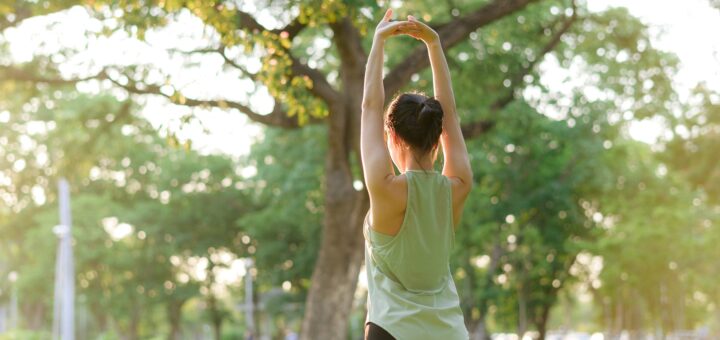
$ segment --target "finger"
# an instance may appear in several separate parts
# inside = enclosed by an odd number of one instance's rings
[[[410,36],[416,39],[419,39],[420,37],[420,33],[418,32],[403,32],[403,34]]]
[[[419,32],[423,30],[421,28],[410,25],[403,25],[405,26],[400,26],[396,28],[396,29],[404,31],[412,31]]]
[[[415,36],[419,35],[419,32],[403,31],[393,31],[392,35],[402,35]]]
[[[418,19],[411,15],[408,15],[408,21],[416,24],[421,26],[428,27],[427,24],[424,23],[418,20]]]
[[[393,12],[391,8],[389,8],[386,12],[383,18],[383,21],[389,22],[392,16]]]
[[[392,22],[386,26],[390,29],[407,28],[414,26],[414,25],[406,21],[394,21],[396,22]]]
[[[397,21],[392,23],[397,23],[399,25],[403,27],[417,27],[417,24],[407,21]]]
[[[399,26],[392,29],[394,30],[392,31],[397,32],[404,33],[412,31],[418,31],[418,30],[410,26]]]
[[[407,35],[415,37],[416,36],[420,36],[422,31],[410,29],[399,29],[397,30],[391,31],[396,35]]]

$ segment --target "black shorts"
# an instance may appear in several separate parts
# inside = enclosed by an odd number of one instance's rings
[[[396,340],[395,338],[382,328],[375,324],[370,322],[367,322],[365,328],[365,340]]]

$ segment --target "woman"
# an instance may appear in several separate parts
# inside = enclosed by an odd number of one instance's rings
[[[407,21],[391,21],[392,11],[388,10],[376,30],[366,69],[361,124],[361,153],[365,180],[370,196],[370,208],[364,226],[366,245],[365,255],[369,290],[365,338],[370,340],[383,339],[415,340],[420,339],[456,340],[468,338],[455,285],[449,267],[449,257],[454,239],[454,230],[460,219],[464,202],[472,186],[472,173],[466,148],[456,112],[449,71],[437,33],[410,15]],[[385,119],[383,113],[385,95],[382,81],[383,51],[385,39],[398,34],[410,35],[426,44],[432,68],[435,98],[413,93],[400,94],[389,105]],[[442,174],[432,170],[437,154],[438,144],[442,145],[444,160]],[[393,162],[401,173],[395,174]]]

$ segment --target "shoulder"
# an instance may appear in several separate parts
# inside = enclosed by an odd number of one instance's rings
[[[403,221],[404,212],[407,204],[407,193],[408,187],[406,174],[388,178],[383,186],[377,186],[373,189],[368,190],[370,197],[370,224],[373,230],[389,235],[395,235],[398,231]]]
[[[368,190],[371,199],[389,199],[396,200],[399,198],[406,196],[407,188],[407,174],[401,174],[399,175],[389,175],[372,185],[368,185]]]

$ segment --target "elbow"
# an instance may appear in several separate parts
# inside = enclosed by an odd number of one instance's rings
[[[466,179],[466,181],[467,191],[470,192],[473,188],[475,186],[474,177],[472,171],[470,171]]]
[[[472,169],[468,163],[464,180],[466,182],[467,192],[471,191],[475,184],[474,179],[474,175]]]
[[[368,98],[364,98],[362,102],[361,107],[362,112],[375,111],[382,111],[382,107],[383,103],[382,102],[375,99]]]

